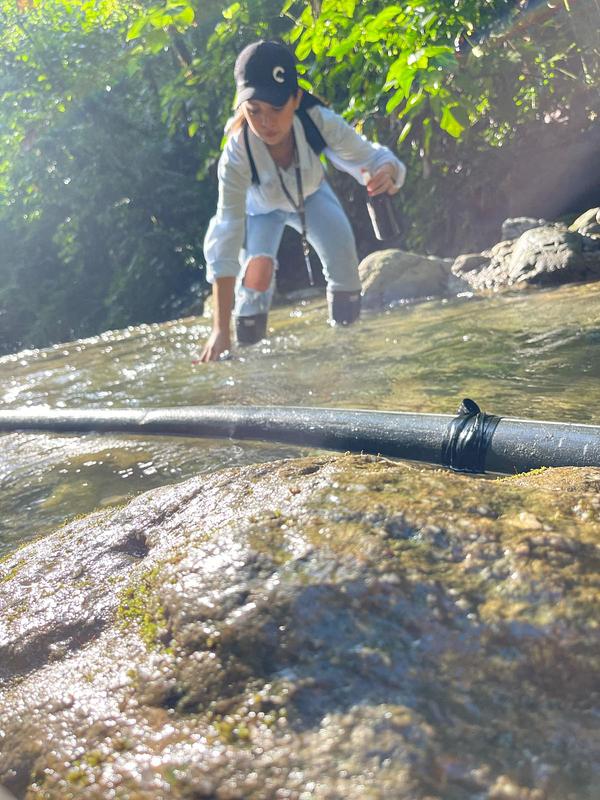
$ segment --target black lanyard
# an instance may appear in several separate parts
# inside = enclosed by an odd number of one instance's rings
[[[284,182],[282,174],[279,165],[275,164],[282,189],[286,197],[300,218],[301,226],[301,238],[302,248],[309,279],[310,285],[314,287],[314,280],[309,256],[310,252],[307,236],[305,208],[302,183],[298,152],[295,136],[293,133],[293,145],[294,149],[293,162],[295,170],[297,190],[298,194],[298,203],[294,200]]]

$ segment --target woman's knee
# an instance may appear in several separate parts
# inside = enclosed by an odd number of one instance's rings
[[[244,274],[243,285],[247,288],[263,292],[267,291],[270,287],[273,273],[273,259],[267,256],[256,256],[249,260]]]

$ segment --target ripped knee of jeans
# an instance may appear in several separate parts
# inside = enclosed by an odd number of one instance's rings
[[[248,259],[244,272],[243,285],[247,288],[262,292],[267,291],[270,287],[273,275],[274,261],[272,257],[264,255],[257,255]]]

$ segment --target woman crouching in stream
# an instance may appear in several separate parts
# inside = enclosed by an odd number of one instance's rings
[[[275,286],[276,256],[286,224],[301,233],[304,256],[309,270],[308,244],[312,245],[320,259],[327,284],[328,313],[333,324],[351,324],[360,314],[361,289],[354,235],[343,208],[325,178],[320,152],[336,167],[351,174],[361,184],[368,173],[367,192],[372,195],[397,192],[404,182],[406,167],[388,148],[371,142],[358,134],[338,115],[298,86],[295,59],[285,46],[275,42],[261,41],[248,45],[236,59],[237,112],[228,128],[228,139],[218,165],[219,192],[217,210],[209,224],[204,243],[208,280],[213,284],[213,330],[199,358],[203,362],[215,361],[231,347],[230,321],[235,298],[236,337],[239,344],[254,344],[266,336],[267,318]]]

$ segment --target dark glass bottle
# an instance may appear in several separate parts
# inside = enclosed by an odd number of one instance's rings
[[[387,241],[396,238],[400,233],[400,227],[390,195],[386,193],[372,196],[367,196],[367,207],[375,235],[379,241]]]

